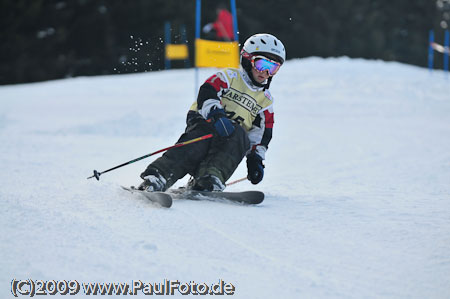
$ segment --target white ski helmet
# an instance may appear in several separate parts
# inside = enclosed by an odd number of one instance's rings
[[[251,54],[259,53],[263,55],[268,53],[270,57],[275,58],[279,58],[277,59],[282,64],[286,59],[286,55],[285,48],[282,42],[274,36],[270,34],[264,33],[259,33],[261,34],[256,34],[248,38],[245,42],[241,51],[241,55],[244,52]]]

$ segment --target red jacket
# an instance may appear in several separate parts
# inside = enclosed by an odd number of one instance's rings
[[[213,24],[218,39],[227,40],[234,40],[233,23],[233,18],[231,14],[228,10],[224,9],[222,9],[219,13],[217,19]]]

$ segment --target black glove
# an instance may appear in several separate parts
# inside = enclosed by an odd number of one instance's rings
[[[257,184],[262,181],[264,174],[264,166],[262,162],[263,161],[261,157],[257,154],[253,152],[247,156],[247,162],[248,174],[247,178],[251,181],[252,184]]]
[[[235,129],[233,124],[230,119],[227,118],[224,109],[214,109],[208,114],[207,118],[212,122],[214,127],[218,134],[222,137],[227,137],[231,136]]]

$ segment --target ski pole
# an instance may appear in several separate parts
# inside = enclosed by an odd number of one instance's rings
[[[114,167],[109,169],[102,172],[99,172],[96,170],[93,171],[93,175],[87,178],[88,179],[93,178],[95,177],[98,181],[100,176],[100,175],[124,166],[128,165],[146,158],[159,153],[166,151],[170,149],[184,146],[193,143],[213,137],[213,134],[208,134],[203,136],[186,141],[178,143],[174,145],[154,152],[143,156],[132,160]]]
[[[241,182],[248,179],[246,178],[248,177],[243,177],[243,178],[233,181],[229,183],[226,183],[226,186],[228,186]]]

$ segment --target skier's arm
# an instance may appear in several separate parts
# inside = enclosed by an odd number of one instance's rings
[[[222,90],[228,88],[228,84],[223,74],[219,72],[207,79],[205,83],[200,87],[199,93],[197,98],[197,102],[198,112],[206,119],[210,112],[215,109],[223,109],[223,108],[220,102],[220,97],[219,97],[222,92]]]
[[[270,106],[269,109],[260,112],[253,123],[252,129],[248,133],[251,145],[251,150],[247,154],[247,160],[248,178],[252,184],[257,184],[262,181],[264,174],[264,166],[263,161],[265,157],[265,153],[267,149],[272,137],[272,133],[274,118],[273,112]]]
[[[274,114],[271,108],[260,112],[253,123],[252,129],[248,133],[249,141],[250,139],[251,149],[248,154],[254,153],[261,157],[263,161],[265,158],[265,154],[268,148],[268,146],[272,138],[272,133],[274,121]]]

